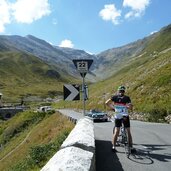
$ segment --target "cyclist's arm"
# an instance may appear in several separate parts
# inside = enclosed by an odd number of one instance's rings
[[[129,109],[131,112],[133,109],[133,105],[131,103],[127,103],[126,105],[127,109]]]
[[[114,110],[113,103],[114,102],[110,99],[109,99],[104,103],[112,110]]]
[[[131,102],[131,100],[129,96],[127,96],[127,101],[126,105],[127,109],[129,109],[131,112],[133,110],[133,106]]]

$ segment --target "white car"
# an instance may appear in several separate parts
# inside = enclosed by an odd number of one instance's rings
[[[52,111],[53,110],[51,106],[42,106],[38,108],[37,111],[40,112],[45,112]]]

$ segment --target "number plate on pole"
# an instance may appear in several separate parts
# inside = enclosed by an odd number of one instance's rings
[[[85,76],[89,70],[90,67],[93,62],[93,60],[91,59],[76,59],[74,60],[73,61],[73,62],[75,66],[76,67],[78,72],[79,72],[82,77],[86,77]]]
[[[80,61],[78,62],[77,63],[77,68],[78,72],[83,73],[87,73],[88,71],[88,62],[86,61]]]

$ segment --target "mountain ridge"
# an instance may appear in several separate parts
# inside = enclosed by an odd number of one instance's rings
[[[39,58],[48,64],[54,66],[59,72],[66,73],[72,77],[75,77],[79,80],[80,76],[77,72],[75,67],[72,61],[74,59],[92,59],[96,61],[96,57],[82,50],[73,49],[69,48],[63,48],[55,46],[54,46],[43,40],[35,37],[31,35],[27,35],[26,37],[18,36],[14,35],[16,36],[0,36],[0,47],[5,45],[6,49],[7,50],[18,51],[28,53],[35,56]],[[96,62],[95,62],[94,62],[90,69],[96,67]],[[87,77],[93,77],[92,80],[94,80],[94,76],[90,76],[94,74],[90,73]]]
[[[109,78],[117,73],[121,70],[128,67],[133,63],[141,63],[141,61],[148,61],[150,55],[153,56],[161,52],[170,48],[171,44],[170,40],[171,38],[170,33],[171,25],[168,25],[160,30],[160,31],[142,39],[136,41],[120,47],[109,49],[100,53],[96,55],[91,55],[82,50],[67,48],[65,48],[54,46],[43,40],[35,37],[31,35],[27,35],[26,37],[17,36],[17,35],[8,36],[0,35],[0,44],[1,60],[6,54],[6,52],[17,53],[25,53],[26,55],[30,55],[35,57],[39,59],[44,62],[44,64],[51,66],[53,68],[52,71],[47,72],[47,76],[55,77],[55,73],[62,78],[66,79],[68,77],[71,83],[72,79],[78,83],[80,79],[80,75],[77,72],[75,67],[72,61],[74,59],[93,59],[94,61],[90,69],[90,73],[93,75],[87,74],[86,79],[90,78],[92,82],[97,82]],[[59,90],[62,91],[62,88]],[[3,71],[0,72],[3,73]]]

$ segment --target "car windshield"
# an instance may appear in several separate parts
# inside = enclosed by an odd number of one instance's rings
[[[101,111],[96,109],[94,109],[89,112],[96,113],[101,113]]]

